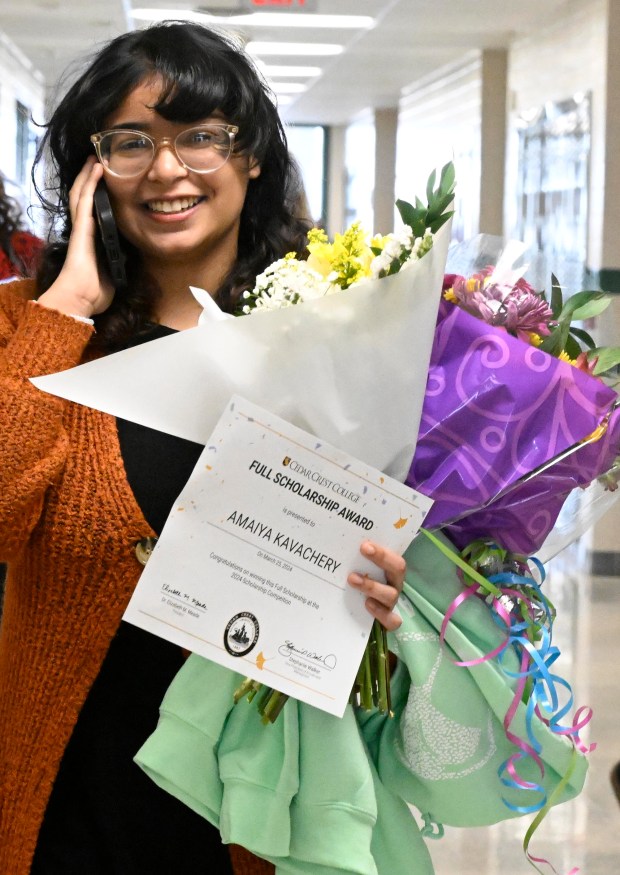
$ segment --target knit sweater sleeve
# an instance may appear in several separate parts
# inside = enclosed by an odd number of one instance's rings
[[[92,334],[92,327],[65,315],[25,299],[25,283],[11,283],[0,288],[0,561],[9,561],[25,542],[40,516],[47,490],[61,474],[69,445],[63,425],[63,415],[69,402],[44,393],[29,383],[29,377],[56,372],[77,365]]]

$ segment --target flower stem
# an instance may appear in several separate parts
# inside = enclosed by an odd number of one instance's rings
[[[267,703],[262,713],[262,723],[274,723],[287,702],[289,697],[288,695],[274,690]]]
[[[349,701],[352,705],[369,711],[376,708],[382,713],[391,715],[390,672],[387,632],[381,624],[375,620],[372,627],[370,636],[352,688]],[[234,693],[235,704],[245,697],[251,702],[256,698],[256,706],[264,724],[274,723],[287,702],[289,696],[246,677]]]
[[[370,648],[367,644],[362,661],[363,669],[362,680],[360,692],[360,706],[366,710],[371,710],[373,706],[373,694],[372,673]]]
[[[248,695],[249,700],[251,701],[250,696],[253,698],[258,688],[255,681],[250,678],[246,678],[237,689],[234,694],[233,699],[236,705],[244,696]]]
[[[373,631],[376,642],[376,673],[378,689],[378,707],[381,712],[386,713],[391,713],[390,674],[387,635],[386,629],[376,621],[373,625]]]

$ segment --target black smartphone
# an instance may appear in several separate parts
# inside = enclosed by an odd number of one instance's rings
[[[106,262],[113,285],[118,290],[124,288],[127,283],[125,268],[125,256],[120,245],[118,232],[108,194],[104,183],[101,179],[94,194],[94,209],[97,220],[102,244]]]

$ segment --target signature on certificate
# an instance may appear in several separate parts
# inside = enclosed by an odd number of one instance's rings
[[[288,640],[278,648],[278,653],[286,658],[296,657],[310,663],[319,663],[326,669],[330,671],[336,667],[337,661],[336,655],[331,653],[324,655],[314,651],[297,647],[292,641]]]

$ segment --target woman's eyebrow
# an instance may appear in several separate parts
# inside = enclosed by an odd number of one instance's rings
[[[128,129],[147,132],[152,127],[151,123],[142,121],[128,121],[117,124],[111,126],[105,129],[111,131]]]

